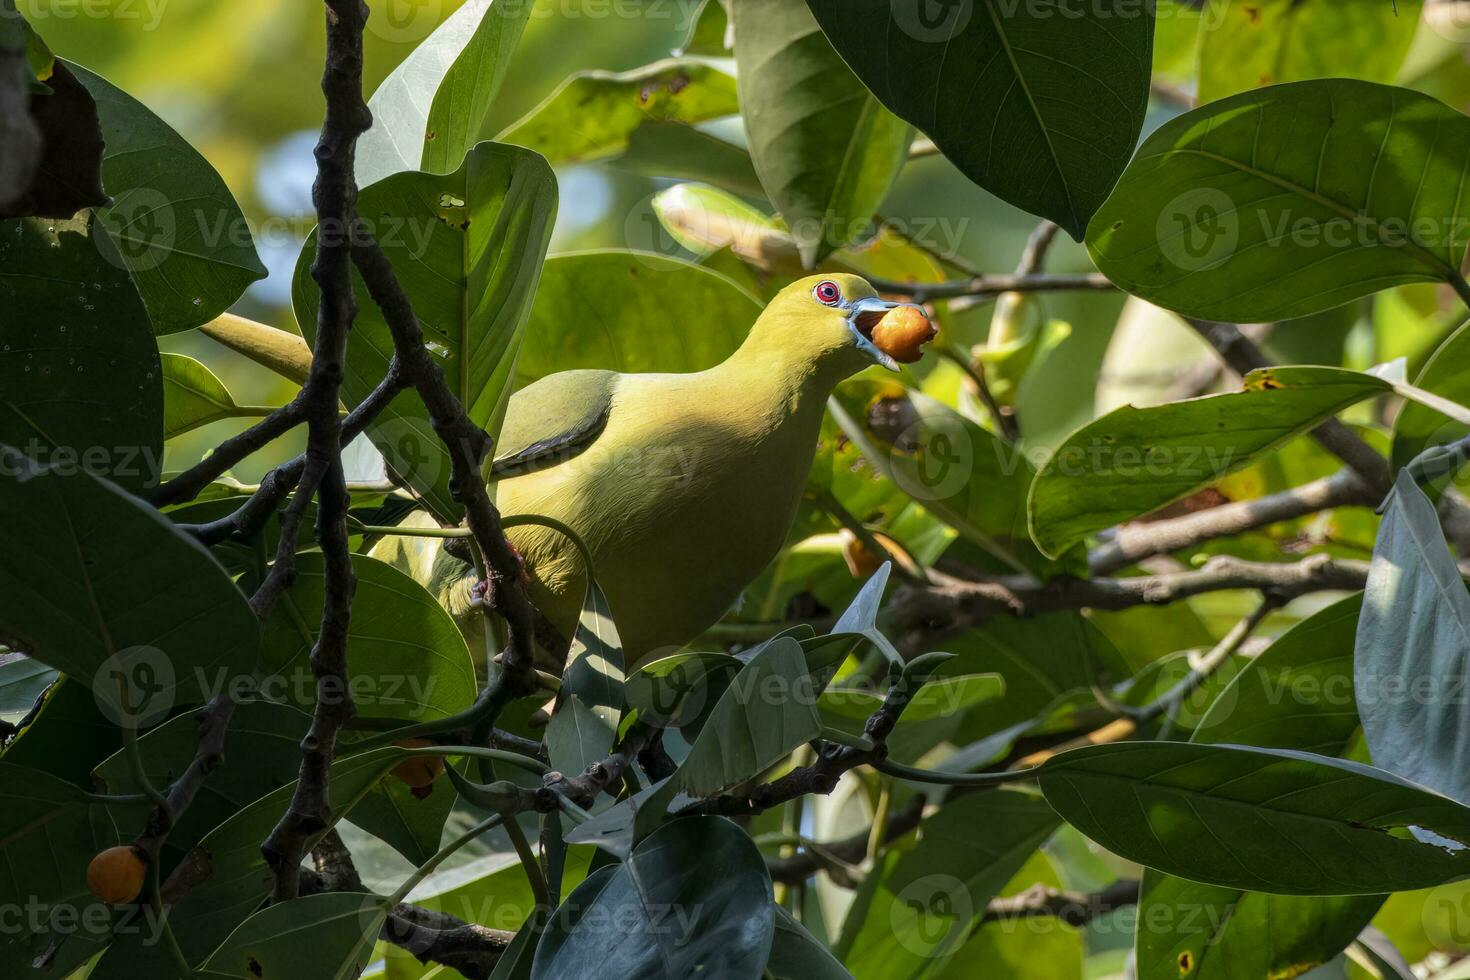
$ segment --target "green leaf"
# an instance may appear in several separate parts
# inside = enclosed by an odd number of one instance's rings
[[[1470,809],[1381,769],[1290,750],[1159,742],[1134,742],[1077,749],[1058,755],[1039,768],[1038,777],[1048,802],[1072,825],[1118,855],[1164,872],[1209,884],[1275,894],[1326,895],[1373,894],[1428,887],[1470,874]]]
[[[108,908],[89,893],[85,872],[92,856],[118,841],[105,807],[87,801],[81,789],[44,770],[27,768],[0,759],[0,796],[7,802],[0,809],[0,857],[7,872],[0,879],[0,902],[14,910],[41,909],[40,930],[12,927],[0,931],[0,969],[8,976],[21,977],[31,972],[32,959],[76,930],[78,921],[96,922],[99,915],[106,921]]]
[[[736,114],[739,109],[734,78],[704,62],[691,59],[667,59],[626,72],[588,71],[572,75],[539,105],[496,137],[498,141],[523,146],[539,152],[554,164],[589,162],[622,155],[636,131],[648,123],[689,125]]]
[[[308,895],[268,906],[245,920],[204,963],[203,969],[211,974],[251,980],[280,977],[310,977],[322,980],[354,980],[368,963],[389,909],[382,896],[349,892]]]
[[[170,910],[170,921],[188,962],[199,965],[258,908],[271,891],[272,875],[259,847],[288,809],[296,787],[294,781],[244,807],[207,834],[174,870],[165,884],[178,888],[185,881],[193,883],[187,899]],[[92,974],[98,980],[154,980],[175,970],[168,952],[144,931],[118,935]],[[334,761],[331,773],[332,824],[349,813],[368,790],[404,757],[401,748],[385,747]],[[295,976],[286,970],[278,976]]]
[[[153,332],[160,335],[193,328],[213,319],[237,301],[249,284],[265,277],[266,271],[257,254],[247,222],[225,182],[204,157],[179,134],[136,99],[83,67],[68,65],[96,100],[104,138],[103,178],[113,203],[97,211],[97,219],[106,227],[149,313]]]
[[[1247,90],[1273,84],[1332,76],[1386,83],[1394,82],[1418,27],[1422,5],[1416,0],[1390,4],[1308,0],[1210,0],[1211,8],[1203,19],[1199,46],[1198,101],[1205,104]]]
[[[1454,280],[1465,253],[1466,171],[1470,164],[1470,120],[1437,100],[1405,89],[1334,78],[1276,86],[1211,103],[1170,120],[1149,137],[1088,229],[1087,245],[1099,269],[1128,293],[1185,315],[1234,322],[1274,321],[1319,312],[1397,284]]]
[[[776,0],[732,0],[732,17],[738,39],[739,99],[752,158],[767,196],[778,207],[798,244],[803,263],[810,268],[834,250],[865,238],[875,230],[873,219],[905,161],[913,130],[887,110],[848,69],[802,4]]]
[[[1439,412],[1416,401],[1407,400],[1394,420],[1391,462],[1396,469],[1409,465],[1419,454],[1434,444],[1445,444],[1461,439],[1469,430],[1464,424],[1452,421]],[[1438,346],[1413,382],[1415,387],[1462,404],[1470,400],[1470,322],[1462,325]]]
[[[1464,757],[1470,750],[1470,707],[1461,690],[1470,638],[1470,598],[1444,537],[1435,508],[1406,470],[1400,470],[1379,529],[1357,631],[1354,684],[1357,705],[1371,757],[1383,768],[1463,802],[1470,799],[1470,779]]]
[[[784,908],[778,905],[774,909],[774,933],[770,956],[766,969],[773,980],[851,980],[852,976],[833,955],[826,945],[816,938]],[[718,0],[708,0],[713,5],[718,6]]]
[[[645,122],[629,135],[627,147],[621,155],[607,161],[611,167],[655,178],[705,182],[757,200],[765,195],[749,154],[745,148],[702,130],[678,123]]]
[[[93,767],[120,749],[122,745],[122,735],[114,718],[103,714],[103,708],[90,683],[62,675],[46,692],[38,714],[10,740],[3,753],[3,759],[13,764],[44,769],[85,789],[94,788]],[[128,816],[127,811],[121,810],[113,817],[120,822]]]
[[[624,688],[628,705],[636,710],[641,722],[659,727],[681,727],[693,723],[704,714],[745,665],[734,655],[712,652],[681,652],[640,664],[628,678]]]
[[[807,0],[831,43],[883,104],[924,132],[967,177],[1008,203],[1057,222],[1078,239],[1131,156],[1147,109],[1154,21],[1152,5],[1106,0],[1060,11],[1047,4],[962,3],[935,10],[918,3],[879,0]]]
[[[301,764],[300,741],[310,727],[310,715],[294,707],[262,701],[245,701],[237,706],[225,736],[223,760],[209,775],[208,791],[200,793],[169,834],[168,845],[186,850],[198,843],[203,836],[253,802],[295,780]],[[164,786],[182,774],[192,762],[199,746],[199,725],[195,712],[181,713],[141,736],[138,742],[146,771],[155,786]],[[133,776],[132,764],[125,751],[117,751],[95,767],[95,777],[108,793],[118,794],[143,792]],[[119,826],[128,834],[142,833],[149,808],[130,807],[118,814]]]
[[[362,190],[357,209],[375,223],[376,234],[413,306],[430,348],[440,359],[450,390],[461,400],[471,419],[495,437],[505,411],[518,346],[537,284],[556,208],[556,182],[544,160],[527,150],[483,142],[472,150],[461,168],[452,175],[396,174]],[[450,465],[446,451],[432,430],[425,406],[414,391],[399,394],[368,431],[389,466],[419,494],[440,521],[455,523],[462,511],[449,492]],[[367,397],[385,374],[393,352],[392,332],[354,271],[360,307],[350,339],[342,393],[349,406]],[[292,302],[306,338],[314,341],[319,291],[309,272],[318,233],[312,232],[296,268]]]
[[[1032,537],[1044,553],[1056,556],[1097,531],[1146,514],[1209,485],[1363,399],[1393,390],[1388,383],[1370,375],[1333,368],[1294,367],[1257,370],[1246,377],[1243,391],[1176,402],[1145,409],[1124,406],[1075,431],[1053,454],[1032,484],[1029,505]]]
[[[0,718],[12,722],[26,714],[37,700],[57,679],[59,675],[57,671],[21,653],[0,653]]]
[[[959,951],[986,911],[989,902],[1058,826],[1058,820],[1046,803],[1032,794],[1004,790],[951,798],[926,822],[918,844],[906,852],[895,852],[885,864],[877,885],[857,901],[848,915],[838,947],[842,960],[859,980],[883,978],[916,978],[937,973]]]
[[[1038,570],[1049,566],[1031,543],[1026,527],[1026,499],[1034,471],[1025,454],[931,397],[893,382],[858,378],[839,386],[828,407],[843,432],[860,448],[866,461],[918,503],[972,541],[1020,571]]]
[[[726,42],[730,35],[730,25],[725,0],[701,0],[688,36],[677,53],[697,57],[728,57],[729,51]]]
[[[69,462],[110,478],[131,490],[153,484],[162,466],[163,399],[159,356],[145,309],[110,240],[98,224],[84,218],[68,221],[25,219],[0,223],[0,275],[8,311],[0,351],[0,372],[6,380],[0,394],[0,443],[16,446],[41,462]]]
[[[975,674],[943,677],[926,684],[909,702],[898,722],[899,727],[940,719],[968,710],[979,704],[1002,697],[1005,689],[1003,678],[997,674]],[[829,688],[821,694],[818,706],[825,723],[840,730],[855,734],[861,732],[866,721],[883,703],[883,697],[869,689],[843,687],[840,683]]]
[[[684,373],[704,370],[722,362],[738,348],[762,309],[756,299],[724,276],[688,262],[648,253],[610,250],[558,256],[546,260],[516,369],[518,384],[523,385],[558,371],[597,368],[632,373]]]
[[[444,829],[458,798],[447,776],[441,773],[429,787],[426,796],[421,789],[417,793],[399,778],[387,778],[377,783],[354,805],[352,823],[379,838],[415,866],[423,864],[437,852],[443,839]]]
[[[1360,725],[1353,695],[1354,644],[1364,597],[1356,594],[1329,605],[1296,624],[1247,665],[1217,697],[1196,726],[1192,741],[1217,744],[1228,743],[1300,750],[1333,757],[1345,753],[1355,736]]]
[[[1137,928],[1137,975],[1140,980],[1223,980],[1242,976],[1263,977],[1296,976],[1333,958],[1357,937],[1383,903],[1383,895],[1310,898],[1283,897],[1200,884],[1146,870],[1139,901],[1139,922],[1150,926]]]
[[[164,395],[163,424],[165,441],[221,419],[263,417],[273,410],[268,407],[238,406],[224,385],[207,366],[192,358],[181,354],[162,353],[161,360]]]
[[[10,474],[0,480],[0,525],[8,528],[0,543],[0,626],[8,644],[94,687],[99,700],[116,718],[145,723],[163,717],[172,707],[197,702],[219,678],[246,675],[256,666],[261,630],[243,595],[208,552],[148,506],[112,484],[85,473],[38,465],[0,446],[0,458]]]
[[[1330,960],[1351,942],[1382,906],[1382,896],[1320,897],[1275,896],[1188,881],[1148,869],[1143,876],[1138,918],[1152,927],[1137,930],[1139,980],[1207,980],[1232,976],[1242,969],[1253,975],[1272,976]],[[1363,597],[1355,595],[1332,604],[1292,627],[1249,664],[1215,700],[1197,726],[1191,741],[1206,743],[1237,743],[1299,750],[1332,756],[1345,753],[1357,734],[1358,720],[1352,697],[1353,644]]]
[[[405,171],[453,172],[478,140],[486,112],[505,77],[513,51],[525,27],[532,5],[511,0],[468,0],[452,13],[383,80],[369,101],[374,126],[357,141],[356,176],[360,188]]]
[[[477,690],[473,663],[464,639],[451,617],[424,587],[394,567],[363,555],[351,556],[357,584],[348,641],[350,682],[359,717],[430,721],[457,713],[472,704]],[[268,690],[309,711],[315,703],[316,689],[309,657],[320,627],[325,587],[325,563],[319,552],[299,554],[295,580],[272,611],[265,627],[262,662],[272,675],[265,683]]]
[[[694,796],[711,796],[752,778],[790,753],[793,749],[817,737],[823,727],[815,706],[814,685],[800,644],[792,638],[774,640],[751,659],[735,677],[718,701],[676,776],[682,789]]]
[[[616,734],[615,728],[578,697],[571,695],[562,700],[552,717],[545,734],[548,758],[552,768],[572,778],[581,773],[593,763],[606,758],[610,753]]]
[[[697,817],[669,822],[640,843],[623,864],[594,875],[576,889],[554,916],[537,949],[531,973],[533,980],[577,980],[596,975],[612,977],[673,977],[704,976],[758,980],[771,950],[773,936],[771,886],[764,860],[750,837],[732,822],[720,817]],[[711,855],[719,855],[720,874],[697,873]]]
[[[621,640],[616,628],[608,601],[602,589],[595,581],[589,582],[587,602],[579,619],[567,657],[567,666],[562,675],[562,690],[577,697],[615,729],[626,704],[625,685],[625,661]]]

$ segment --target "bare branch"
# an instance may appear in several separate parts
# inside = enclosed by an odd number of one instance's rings
[[[870,277],[870,284],[880,293],[911,296],[916,303],[963,297],[988,297],[1010,292],[1024,293],[1056,291],[1113,291],[1117,288],[1101,273],[1078,274],[1033,274],[1029,275],[993,274],[936,283],[904,282]]]
[[[1344,471],[1288,490],[1251,500],[1234,502],[1172,519],[1123,525],[1116,530],[1112,539],[1095,549],[1088,558],[1092,575],[1105,575],[1151,557],[1193,547],[1214,539],[1230,536],[1342,506],[1375,506],[1380,497],[1368,488],[1352,470]]]

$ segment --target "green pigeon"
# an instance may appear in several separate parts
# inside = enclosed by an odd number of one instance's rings
[[[738,350],[712,369],[684,374],[627,374],[604,370],[572,370],[544,377],[512,396],[489,475],[502,515],[542,515],[571,528],[588,548],[630,663],[689,642],[716,622],[778,553],[796,516],[815,450],[827,399],[840,381],[875,362],[896,370],[895,360],[872,341],[873,331],[889,311],[902,305],[881,299],[867,281],[856,275],[826,274],[798,280],[773,297]],[[507,533],[525,563],[532,600],[564,637],[572,636],[581,611],[586,577],[580,554],[567,536],[543,526],[521,526]],[[394,537],[375,551],[427,584],[462,624],[471,617],[480,594],[474,569],[445,552],[439,539]],[[919,339],[933,339],[935,327],[924,317]]]

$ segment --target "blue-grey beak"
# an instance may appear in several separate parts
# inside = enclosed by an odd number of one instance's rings
[[[901,369],[895,360],[876,346],[871,338],[874,329],[882,318],[891,310],[902,305],[912,305],[891,302],[874,297],[867,297],[856,300],[849,304],[848,327],[854,336],[857,347],[865,352],[879,364],[892,371],[897,372]]]

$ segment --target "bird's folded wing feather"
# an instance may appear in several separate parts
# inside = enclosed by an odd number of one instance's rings
[[[577,370],[554,374],[538,380],[511,397],[491,471],[491,480],[506,479],[552,466],[578,455],[594,442],[606,427],[618,378],[615,372],[599,370]]]

